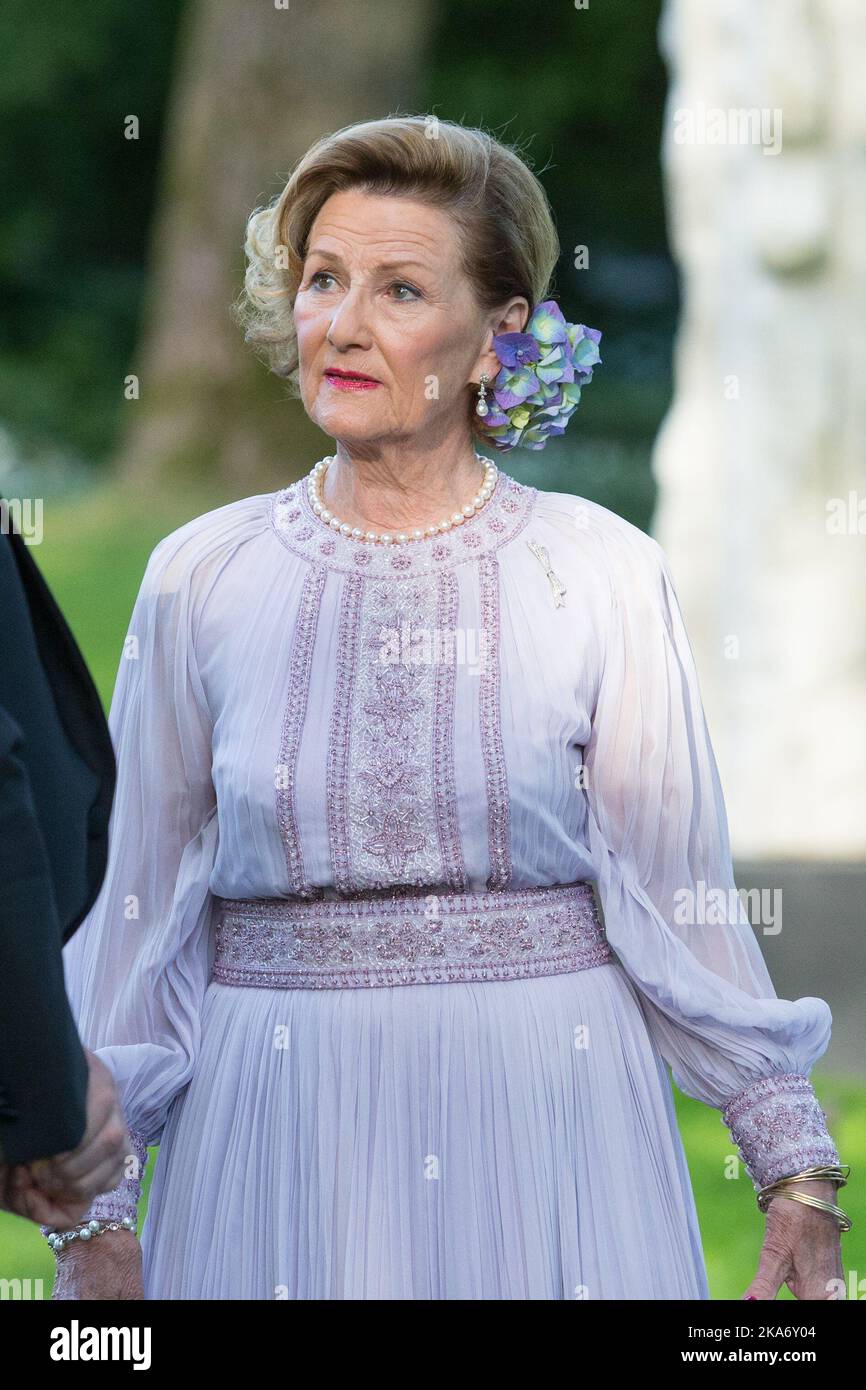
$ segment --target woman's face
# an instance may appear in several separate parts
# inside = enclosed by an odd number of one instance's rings
[[[439,442],[452,429],[467,431],[467,386],[496,360],[485,356],[492,332],[519,331],[528,315],[529,303],[520,297],[507,305],[503,316],[480,309],[460,263],[457,226],[448,214],[413,199],[349,190],[332,195],[322,207],[310,231],[307,254],[294,306],[299,352],[299,385],[306,413],[332,438],[359,446],[423,436]],[[337,373],[356,373],[373,380],[343,379]]]

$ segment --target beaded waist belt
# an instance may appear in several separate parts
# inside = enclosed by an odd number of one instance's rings
[[[500,891],[430,894],[404,893],[378,898],[296,900],[284,899],[217,899],[216,948],[211,978],[223,983],[264,988],[334,989],[468,981],[494,981],[566,973],[606,963],[613,958],[599,917],[592,884],[584,881],[573,884]]]

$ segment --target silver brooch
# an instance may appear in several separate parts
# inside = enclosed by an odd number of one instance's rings
[[[564,606],[564,597],[567,591],[565,587],[552,570],[546,548],[533,541],[527,541],[527,545],[543,566],[551,587],[553,595],[554,607]]]

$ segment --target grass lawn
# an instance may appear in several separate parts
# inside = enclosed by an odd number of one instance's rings
[[[86,499],[63,505],[45,502],[44,542],[33,551],[81,646],[107,709],[121,653],[122,641],[147,558],[156,542],[178,525],[228,499],[210,496],[167,494],[141,499],[109,487]],[[717,1299],[738,1299],[756,1270],[764,1219],[756,1207],[752,1183],[743,1169],[735,1181],[725,1176],[733,1146],[716,1110],[674,1092],[697,1205],[712,1296]],[[851,1183],[841,1191],[840,1203],[855,1224],[841,1239],[846,1272],[854,1272],[847,1296],[866,1298],[866,1200],[861,1177],[866,1159],[866,1112],[863,1083],[841,1079],[819,1068],[811,1075],[844,1163],[852,1165]],[[0,1279],[43,1281],[32,1285],[34,1297],[50,1297],[54,1258],[35,1226],[0,1212]],[[151,1150],[141,1212],[144,1216],[156,1150]],[[780,1297],[792,1298],[786,1289]]]

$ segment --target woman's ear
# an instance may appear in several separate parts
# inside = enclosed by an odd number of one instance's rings
[[[495,329],[496,335],[511,332],[523,332],[530,316],[530,307],[526,298],[521,296],[510,301],[505,312],[502,316],[499,324]]]
[[[492,345],[493,337],[503,334],[523,332],[530,316],[530,307],[526,297],[518,296],[509,301],[505,307],[495,312],[488,328],[485,349],[479,356],[473,370],[472,381],[478,383],[482,372],[486,372],[491,381],[497,376],[501,366]]]

